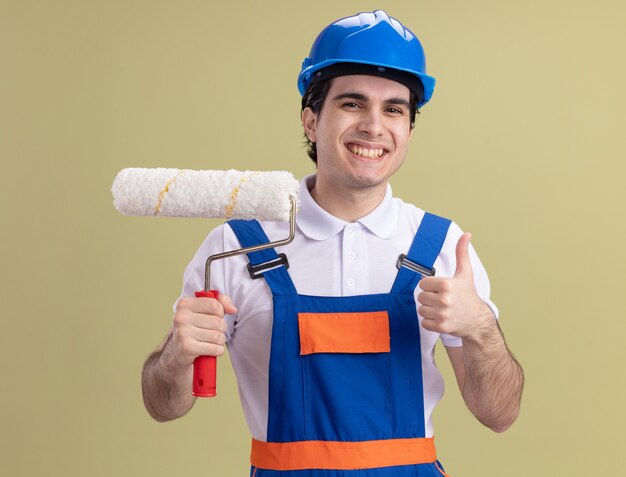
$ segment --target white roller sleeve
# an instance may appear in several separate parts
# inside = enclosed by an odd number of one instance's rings
[[[152,216],[254,219],[276,221],[288,221],[290,213],[289,195],[297,198],[299,183],[290,172],[282,171],[271,171],[267,172],[247,171],[182,170],[170,168],[128,168],[119,172],[112,185],[115,208],[123,214],[137,216]]]

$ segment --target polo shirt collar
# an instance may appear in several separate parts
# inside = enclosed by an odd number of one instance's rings
[[[316,240],[326,240],[340,233],[349,223],[332,215],[318,205],[310,194],[310,190],[314,184],[317,177],[313,174],[303,178],[300,184],[299,199],[300,206],[298,211],[297,222],[300,231],[309,238]],[[391,239],[398,220],[398,208],[394,204],[391,187],[387,184],[387,189],[383,200],[372,212],[356,221],[381,239]]]

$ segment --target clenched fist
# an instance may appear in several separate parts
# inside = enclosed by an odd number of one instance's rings
[[[217,299],[207,298],[182,298],[178,303],[169,340],[163,351],[163,359],[168,363],[169,367],[182,367],[191,366],[197,356],[205,355],[210,356],[219,356],[224,353],[225,333],[227,328],[223,318],[225,314],[235,314],[237,310],[228,296],[220,294]]]

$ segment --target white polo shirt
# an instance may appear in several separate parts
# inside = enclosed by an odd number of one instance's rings
[[[288,272],[299,294],[318,296],[349,296],[389,292],[398,271],[396,265],[399,254],[407,253],[425,211],[392,196],[390,185],[381,204],[369,214],[353,223],[348,223],[329,214],[316,203],[309,192],[316,180],[313,175],[304,178],[300,186],[296,236],[292,243],[276,250],[287,255],[290,266]],[[264,279],[250,279],[247,269],[248,260],[244,255],[213,262],[211,269],[211,288],[228,295],[238,309],[237,315],[227,315],[227,347],[237,379],[243,409],[252,437],[265,442],[267,433],[269,360],[273,316],[271,292]],[[455,347],[462,346],[461,339],[428,331],[420,327],[424,391],[426,438],[433,435],[431,414],[444,392],[443,380],[434,362],[434,347],[440,337],[445,346]],[[195,291],[204,289],[204,269],[207,256],[241,247],[229,226],[220,226],[209,234],[187,267],[181,296],[193,296]],[[456,268],[455,246],[463,231],[453,222],[434,266],[438,276],[453,276]],[[497,307],[489,300],[490,288],[487,274],[470,244],[470,256],[478,295],[491,307],[497,317]],[[262,222],[262,226],[270,241],[285,239],[289,233],[288,223]]]

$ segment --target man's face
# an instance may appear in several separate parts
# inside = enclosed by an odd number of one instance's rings
[[[334,77],[320,113],[316,114],[308,108],[303,112],[303,122],[308,138],[317,144],[318,181],[325,181],[327,185],[355,190],[386,187],[387,181],[399,168],[404,160],[411,134],[410,119],[409,89],[400,83],[380,77],[364,75]]]

